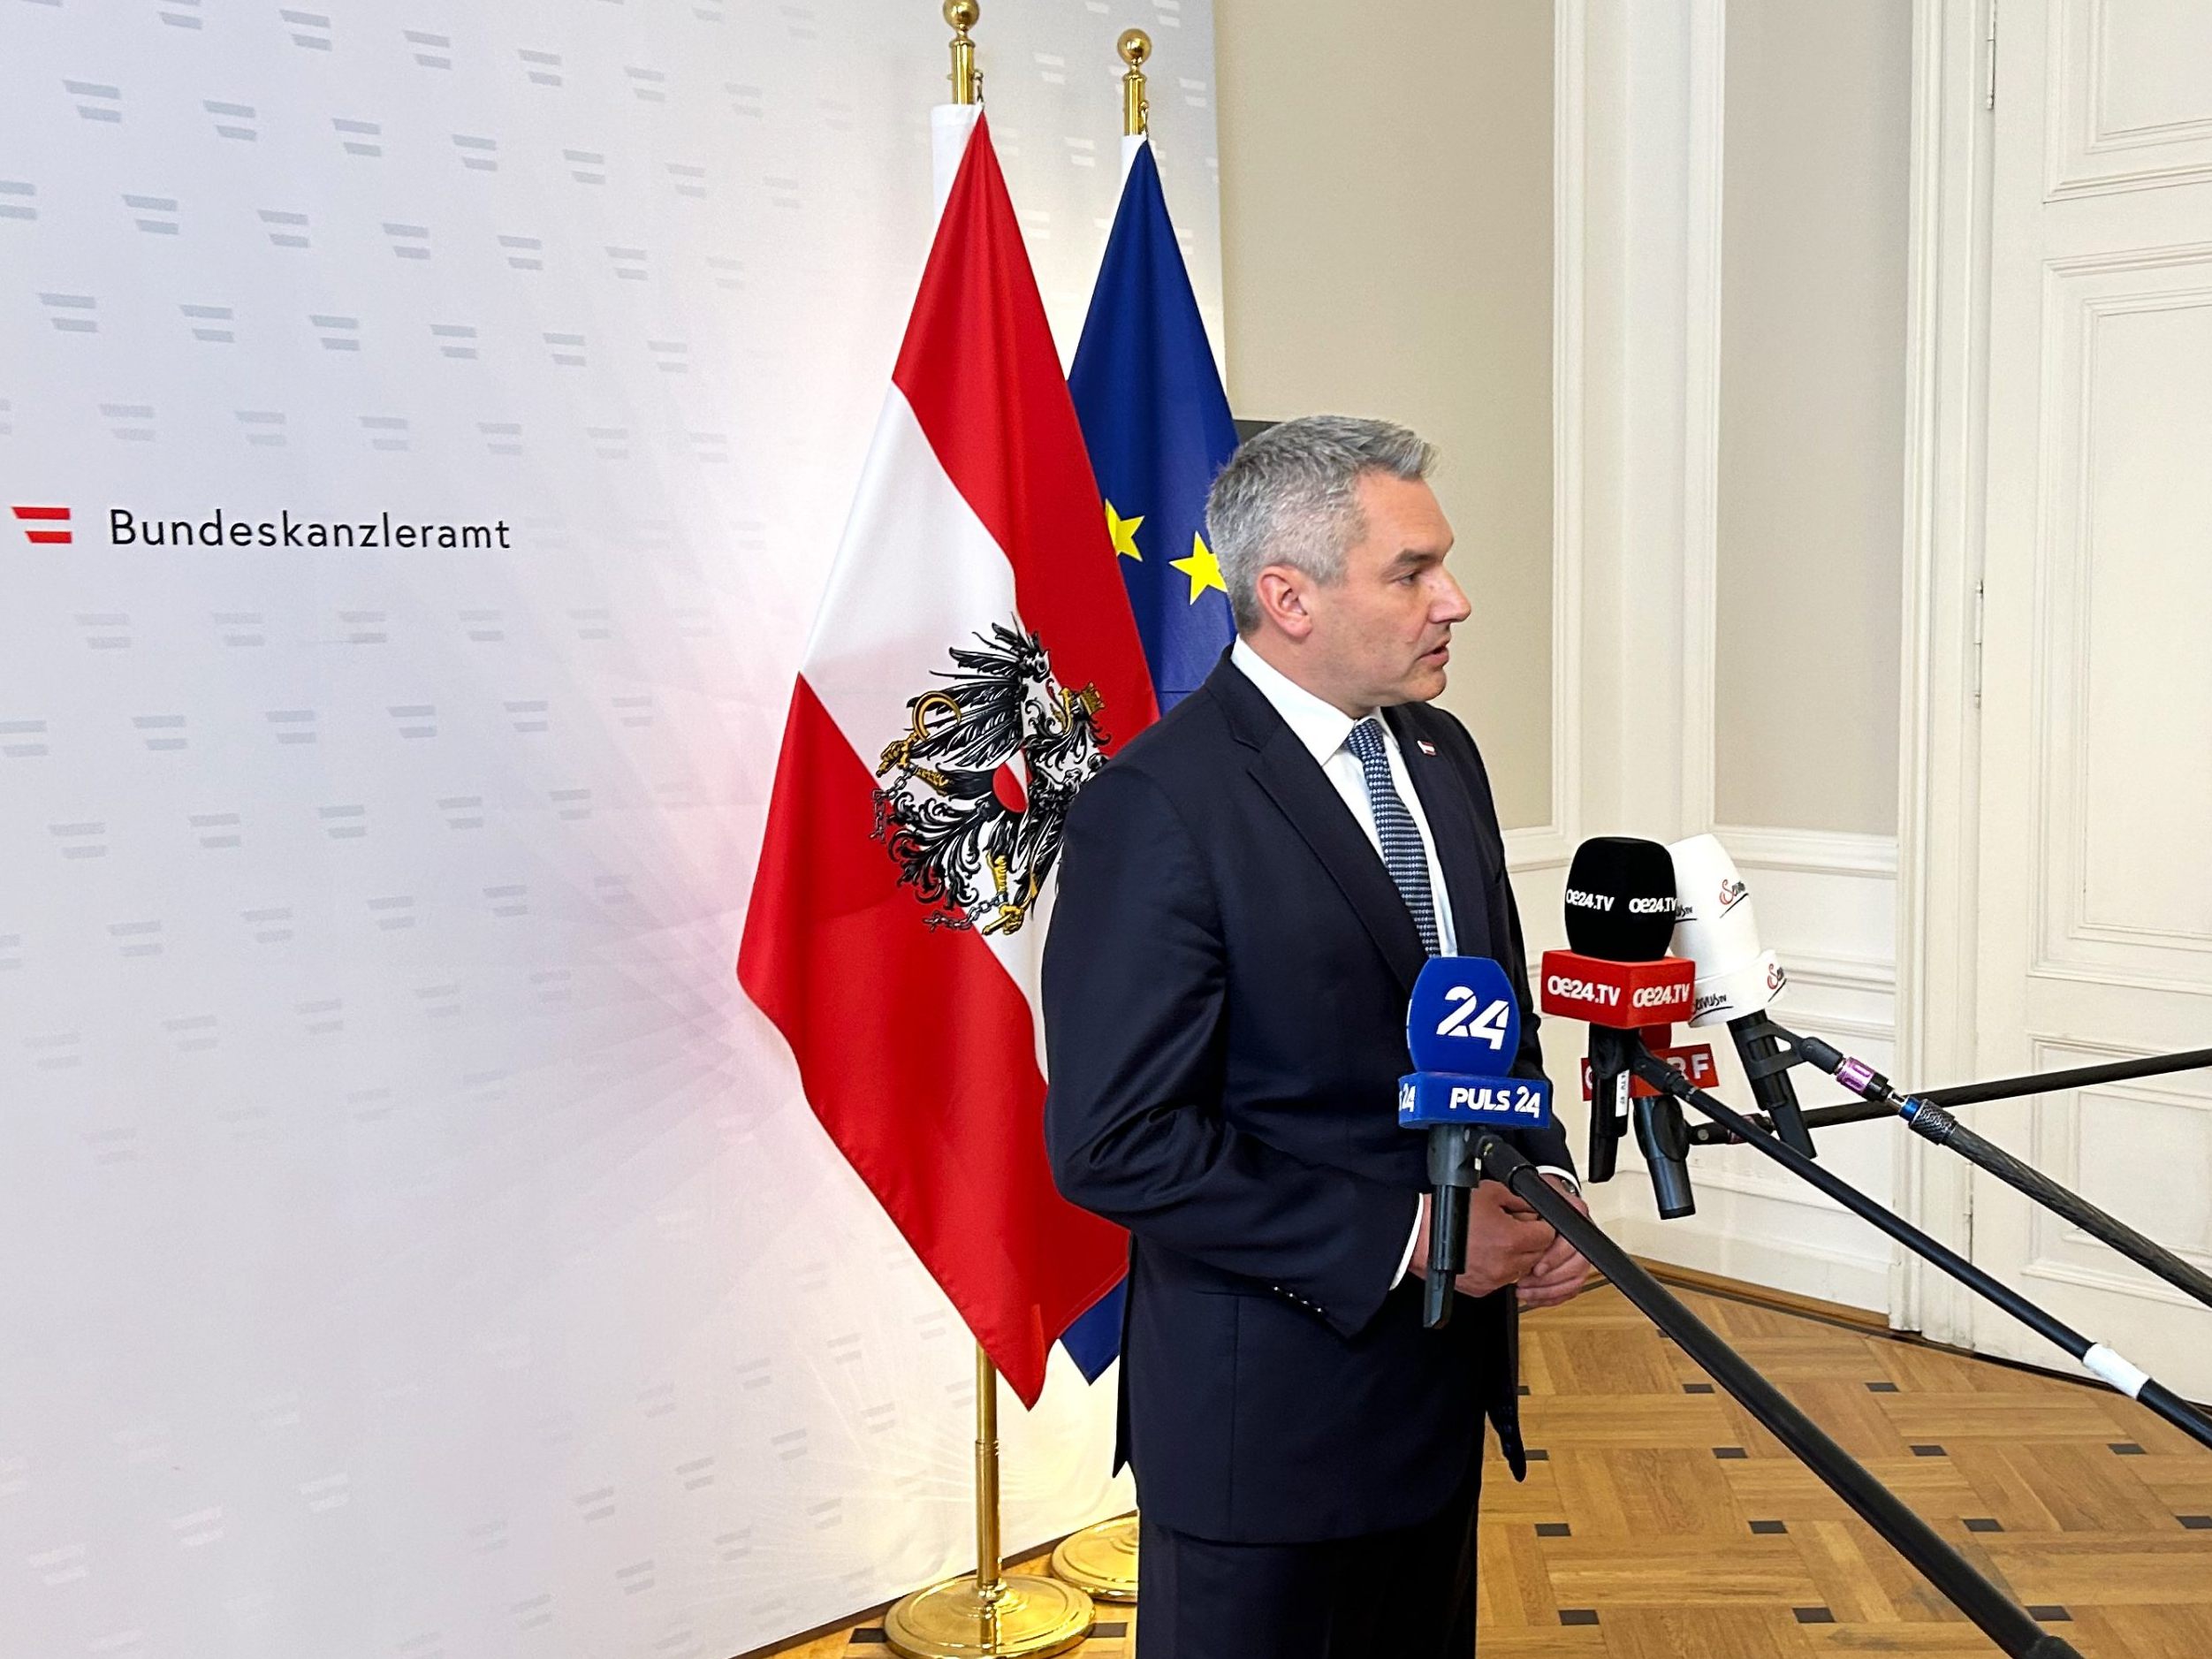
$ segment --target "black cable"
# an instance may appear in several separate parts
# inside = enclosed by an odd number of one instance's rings
[[[2208,1448],[2212,1448],[2212,1420],[2103,1345],[2097,1344],[1827,1169],[1768,1134],[1760,1131],[1746,1118],[1690,1082],[1677,1069],[1641,1051],[1630,1061],[1630,1070],[1666,1093],[1697,1108],[1855,1214],[1970,1288],[2065,1351],[2121,1391],[2129,1392],[2156,1414]],[[2125,1387],[2112,1380],[2117,1374],[2143,1380]]]
[[[2041,1628],[2003,1589],[1982,1574],[1639,1265],[1554,1190],[1526,1158],[1492,1132],[1482,1131],[1477,1146],[1484,1174],[1505,1185],[1541,1216],[1877,1533],[2007,1655],[2024,1659],[2079,1659],[2078,1649]]]

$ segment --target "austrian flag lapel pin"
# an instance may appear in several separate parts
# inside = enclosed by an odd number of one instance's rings
[[[1417,739],[1416,745],[1419,751],[1426,757],[1434,757],[1438,752],[1434,745],[1428,741]]]

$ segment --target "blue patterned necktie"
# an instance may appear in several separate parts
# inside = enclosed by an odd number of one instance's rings
[[[1440,943],[1425,847],[1417,825],[1395,788],[1389,767],[1383,729],[1379,719],[1372,716],[1355,724],[1346,738],[1346,745],[1361,764],[1365,788],[1387,871],[1411,915],[1427,954],[1439,955]]]

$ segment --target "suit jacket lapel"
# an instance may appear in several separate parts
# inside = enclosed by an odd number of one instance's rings
[[[1402,706],[1385,710],[1426,819],[1450,901],[1456,947],[1463,955],[1488,955],[1489,872],[1478,853],[1479,839],[1471,800],[1456,768],[1439,755],[1425,752],[1418,745],[1423,741]]]
[[[1257,750],[1249,769],[1327,871],[1400,981],[1410,990],[1427,956],[1416,926],[1384,864],[1330,780],[1259,690],[1226,658],[1209,678],[1209,688],[1222,703],[1241,741]]]
[[[1392,969],[1409,991],[1427,957],[1417,927],[1387,868],[1333,784],[1286,726],[1251,764],[1250,769],[1338,885]]]

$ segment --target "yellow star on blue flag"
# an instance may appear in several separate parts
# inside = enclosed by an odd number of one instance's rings
[[[1138,515],[1124,519],[1117,513],[1113,501],[1109,499],[1104,504],[1109,535],[1117,555],[1141,562],[1142,555],[1135,543],[1136,531],[1144,524],[1144,516]]]
[[[1193,534],[1191,553],[1185,559],[1171,561],[1170,567],[1183,573],[1190,581],[1189,603],[1195,607],[1208,590],[1227,593],[1218,562],[1200,534]]]
[[[1166,204],[1150,142],[1139,146],[1129,169],[1070,375],[1069,386],[1104,501],[1107,521],[1162,712],[1203,682],[1234,635],[1231,614],[1220,568],[1204,537],[1204,505],[1212,481],[1237,445],[1235,429]],[[1190,549],[1187,558],[1144,558],[1144,550]]]

